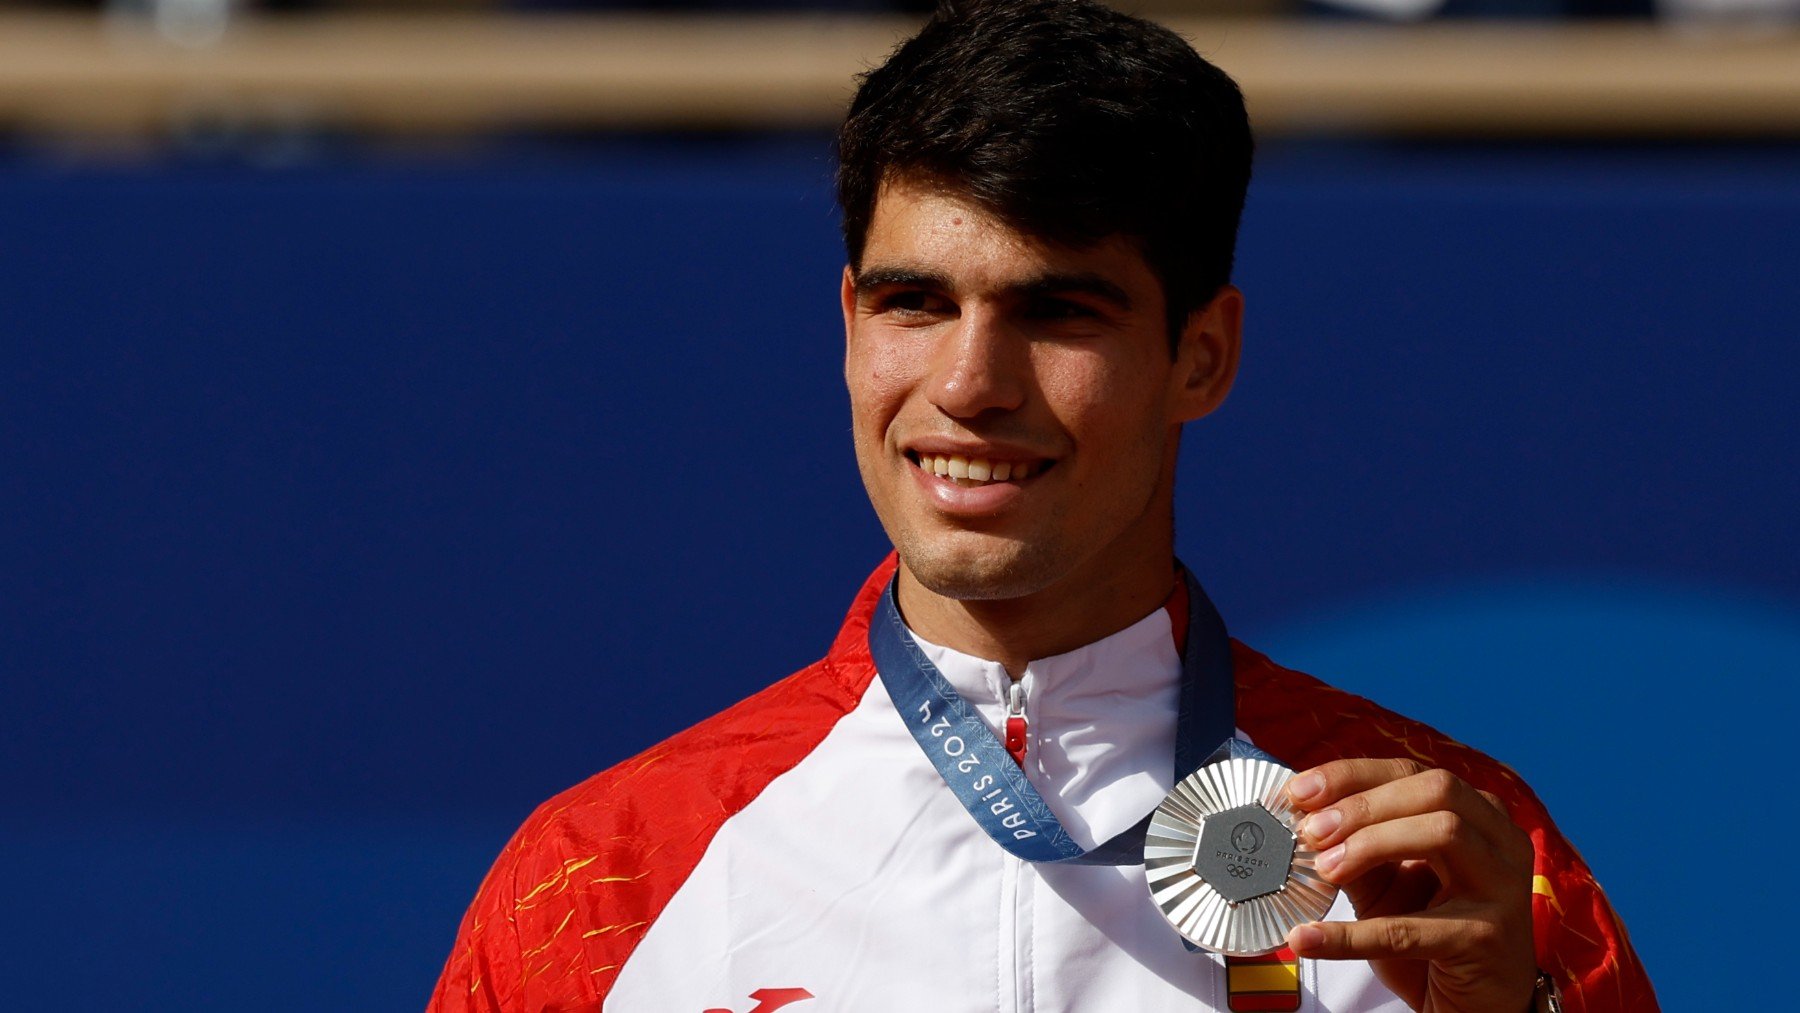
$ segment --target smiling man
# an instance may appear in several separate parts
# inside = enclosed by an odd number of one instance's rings
[[[1032,0],[948,7],[863,81],[838,141],[847,259],[841,290],[856,458],[871,501],[896,550],[869,578],[825,659],[545,804],[508,844],[469,910],[432,1004],[435,1010],[770,1011],[789,1006],[844,1010],[1643,1010],[1656,1004],[1648,980],[1590,873],[1516,774],[1436,732],[1280,666],[1233,640],[1173,551],[1175,469],[1181,428],[1218,408],[1231,388],[1240,352],[1244,298],[1228,281],[1252,146],[1238,89],[1174,34],[1091,3]],[[1341,894],[1260,952],[1223,956],[1191,947],[1156,905],[1144,861],[1146,816],[1224,740],[1223,751],[1261,749],[1301,772],[1280,789],[1304,820],[1293,844]],[[1221,837],[1254,876],[1282,828],[1250,819]]]
[[[882,173],[865,235],[855,238],[842,292],[848,347],[846,366],[859,466],[872,502],[899,555],[898,593],[912,631],[1023,672],[1030,660],[1064,653],[1154,612],[1172,591],[1174,469],[1180,424],[1208,413],[1224,399],[1236,366],[1242,299],[1227,285],[1171,332],[1163,286],[1135,240],[1116,233],[1080,246],[1024,233],[924,166]]]

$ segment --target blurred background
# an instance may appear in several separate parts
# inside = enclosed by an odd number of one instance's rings
[[[870,0],[675,0],[629,6],[579,0],[49,0],[0,6],[0,864],[9,877],[0,947],[6,1009],[291,1010],[422,1008],[479,877],[535,804],[822,654],[859,581],[886,550],[855,476],[841,383],[829,134],[853,81],[916,22],[921,4]],[[1763,995],[1729,948],[1770,938],[1795,901],[1791,884],[1724,874],[1777,831],[1800,658],[1800,410],[1800,0],[1164,0],[1133,9],[1165,19],[1244,84],[1261,144],[1236,275],[1251,307],[1242,378],[1228,406],[1186,434],[1181,548],[1241,639],[1506,759],[1535,786],[1609,889],[1671,1010]],[[1747,837],[1715,862],[1725,812]]]

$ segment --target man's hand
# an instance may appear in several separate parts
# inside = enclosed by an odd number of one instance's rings
[[[1286,788],[1292,801],[1308,815],[1301,827],[1301,842],[1319,852],[1316,871],[1347,893],[1359,917],[1353,922],[1317,922],[1295,927],[1286,938],[1301,957],[1367,960],[1384,983],[1415,1010],[1518,1013],[1530,1009],[1536,975],[1530,902],[1534,853],[1529,839],[1512,821],[1496,797],[1443,770],[1400,759],[1351,759],[1328,763],[1297,775]]]

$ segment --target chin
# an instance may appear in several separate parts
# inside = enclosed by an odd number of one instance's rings
[[[913,578],[932,593],[955,600],[1004,600],[1024,597],[1041,591],[1055,582],[1064,569],[1056,565],[1056,553],[1043,545],[990,537],[966,539],[895,539],[897,552]]]

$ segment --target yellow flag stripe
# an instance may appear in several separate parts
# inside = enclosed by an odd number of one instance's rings
[[[1552,885],[1547,877],[1542,875],[1537,875],[1533,878],[1532,893],[1544,896],[1556,912],[1561,915],[1562,911],[1558,902]]]
[[[1298,988],[1298,965],[1281,963],[1229,967],[1228,987],[1231,992],[1274,992],[1293,991]]]

